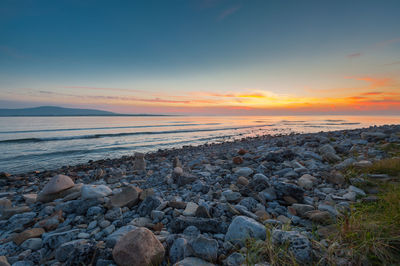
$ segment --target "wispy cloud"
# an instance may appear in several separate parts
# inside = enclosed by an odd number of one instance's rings
[[[142,90],[131,89],[113,88],[96,87],[84,86],[66,86],[61,88],[72,89],[82,89],[95,90],[112,91],[129,92],[145,92]]]
[[[400,37],[396,37],[398,38],[395,38],[388,40],[383,41],[375,44],[374,47],[377,48],[382,48],[391,44],[398,43],[400,42]]]
[[[389,63],[383,65],[387,66],[398,65],[400,64],[400,61],[396,61]]]
[[[225,19],[229,16],[230,16],[235,13],[242,8],[241,7],[240,5],[236,6],[233,6],[222,11],[218,17],[218,21],[221,21]]]
[[[382,87],[386,86],[391,84],[393,80],[389,78],[377,78],[366,76],[362,77],[352,76],[347,76],[349,77],[345,77],[345,79],[351,79],[368,82],[369,83],[371,88]]]
[[[19,59],[23,59],[28,58],[28,56],[21,53],[16,49],[8,46],[0,45],[0,52],[10,57],[16,58]]]
[[[360,52],[356,52],[358,53],[355,53],[347,55],[348,58],[357,58],[362,56],[364,54]]]

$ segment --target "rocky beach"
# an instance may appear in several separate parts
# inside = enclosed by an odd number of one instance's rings
[[[344,250],[331,254],[330,249],[335,243],[331,236],[336,233],[337,222],[347,215],[356,203],[378,201],[379,188],[365,185],[369,180],[392,183],[392,176],[384,173],[369,173],[349,177],[347,169],[366,169],[375,163],[394,156],[384,147],[400,144],[400,125],[389,125],[351,130],[245,138],[238,141],[170,149],[144,154],[140,153],[115,159],[107,159],[74,166],[66,166],[56,170],[13,175],[0,173],[0,265],[26,266],[31,265],[174,265],[178,266],[201,265],[272,265],[273,254],[265,255],[260,249],[285,250],[293,263],[301,265],[353,265],[352,257]]]

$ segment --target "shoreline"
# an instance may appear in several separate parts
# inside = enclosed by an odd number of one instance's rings
[[[186,152],[192,151],[197,149],[210,148],[217,147],[221,145],[231,145],[233,146],[238,145],[243,142],[252,142],[261,141],[266,139],[281,138],[289,137],[299,135],[316,135],[334,133],[347,132],[363,130],[369,130],[382,128],[387,127],[400,127],[400,124],[386,124],[388,125],[375,126],[363,127],[352,129],[348,129],[327,131],[323,131],[312,133],[303,133],[291,132],[287,134],[278,134],[274,135],[268,134],[259,136],[242,138],[242,139],[223,140],[222,142],[214,142],[196,145],[185,145],[181,147],[163,149],[159,149],[156,151],[152,151],[144,153],[146,157],[147,156],[153,157],[155,156],[167,154],[169,153]],[[31,175],[39,172],[39,174],[60,173],[66,168],[87,168],[84,166],[92,165],[97,166],[95,165],[111,161],[117,163],[123,161],[132,160],[133,162],[135,156],[134,155],[135,151],[132,151],[132,155],[125,155],[120,157],[112,158],[107,158],[96,160],[90,160],[86,163],[70,164],[64,165],[60,167],[52,169],[48,169],[39,171],[33,170],[30,171],[12,174],[10,175],[15,175],[22,176]],[[232,146],[227,148],[233,148]]]
[[[112,159],[106,159],[39,172],[30,172],[12,175],[0,172],[0,256],[10,263],[23,262],[27,265],[71,265],[75,263],[99,265],[110,265],[137,264],[139,259],[150,259],[150,263],[164,265],[238,265],[249,261],[256,263],[269,262],[266,257],[260,256],[257,262],[249,252],[253,250],[247,241],[250,235],[255,244],[274,249],[286,243],[293,260],[300,264],[308,264],[326,260],[328,255],[323,248],[330,245],[330,234],[335,232],[333,226],[352,208],[353,204],[375,197],[377,191],[363,186],[368,178],[391,180],[392,176],[385,174],[370,174],[348,177],[347,169],[367,169],[377,162],[395,156],[386,147],[398,147],[400,143],[400,125],[386,125],[346,130],[341,130],[312,133],[292,133],[285,135],[266,135],[216,143],[168,149]],[[354,257],[334,255],[329,261],[351,263]]]

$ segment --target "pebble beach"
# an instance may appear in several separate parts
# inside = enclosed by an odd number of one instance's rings
[[[376,200],[377,189],[362,189],[365,178],[389,180],[390,176],[383,174],[376,174],[346,178],[343,171],[350,167],[364,168],[390,156],[382,147],[393,144],[400,145],[400,124],[384,126],[316,133],[280,135],[274,136],[267,135],[221,143],[162,150],[148,153],[137,153],[115,159],[107,159],[46,171],[38,171],[21,174],[0,173],[0,265],[26,266],[31,265],[174,265],[178,266],[201,265],[249,265],[249,242],[255,244],[270,241],[273,246],[286,245],[298,265],[311,265],[318,262],[322,265],[330,265],[326,260],[329,237],[334,231],[335,222],[352,209],[352,203]],[[352,261],[339,254],[334,259],[338,265],[352,265]],[[261,257],[256,265],[269,265],[268,261]]]

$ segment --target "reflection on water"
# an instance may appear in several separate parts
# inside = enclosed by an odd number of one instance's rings
[[[118,157],[132,154],[136,151],[146,152],[164,148],[180,147],[184,145],[196,145],[200,144],[234,140],[238,138],[259,136],[266,134],[277,135],[275,134],[304,133],[366,127],[373,125],[394,124],[400,124],[400,117],[332,116],[302,116],[290,117],[268,116],[217,116],[211,117],[177,116],[175,117],[0,117],[0,148],[2,152],[0,156],[0,171],[13,172],[21,172],[56,168],[64,165],[82,163],[93,160]]]

